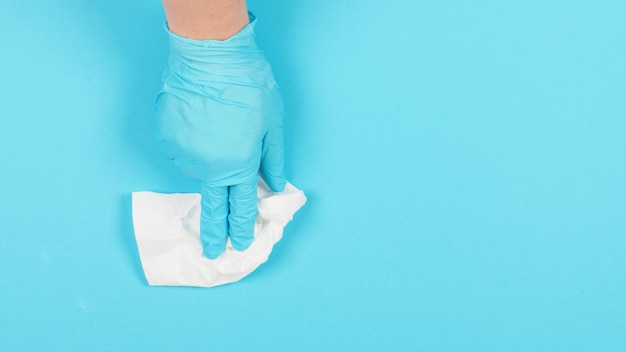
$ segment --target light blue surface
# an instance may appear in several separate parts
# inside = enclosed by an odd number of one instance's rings
[[[268,262],[239,283],[210,289],[148,287],[142,274],[132,230],[130,192],[141,190],[198,192],[198,183],[185,178],[159,151],[154,141],[153,102],[167,57],[167,43],[159,1],[0,1],[0,78],[1,90],[0,122],[0,351],[177,351],[199,349],[222,351],[626,351],[626,28],[625,1],[412,2],[406,1],[303,1],[253,0],[248,4],[258,17],[257,33],[285,97],[287,179],[306,192],[310,200],[288,227]]]

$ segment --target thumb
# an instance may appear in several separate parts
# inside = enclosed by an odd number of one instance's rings
[[[263,139],[262,156],[260,170],[263,178],[271,190],[275,192],[280,192],[284,190],[286,182],[286,179],[284,173],[284,141],[282,125],[271,127]]]

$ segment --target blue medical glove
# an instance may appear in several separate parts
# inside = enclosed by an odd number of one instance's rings
[[[167,30],[170,40],[170,55],[163,79],[163,88],[156,99],[156,112],[158,127],[157,137],[167,156],[175,162],[185,174],[201,181],[202,208],[200,228],[204,256],[215,259],[223,252],[228,235],[234,248],[238,250],[245,250],[253,241],[255,220],[257,211],[257,196],[256,189],[259,171],[272,191],[283,191],[285,184],[283,150],[283,102],[269,64],[255,42],[254,26],[256,18],[250,13],[250,23],[238,33],[225,41],[207,40],[195,40],[181,37]]]

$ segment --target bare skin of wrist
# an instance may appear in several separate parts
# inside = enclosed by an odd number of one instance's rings
[[[246,2],[245,0],[162,0],[165,11],[169,29],[173,32],[183,37],[200,40],[224,40],[229,38],[238,32],[249,23]]]

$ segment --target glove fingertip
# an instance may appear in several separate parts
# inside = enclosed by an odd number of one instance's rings
[[[203,246],[203,254],[206,258],[211,259],[216,259],[222,254],[223,250],[223,249],[211,247],[209,246]]]

